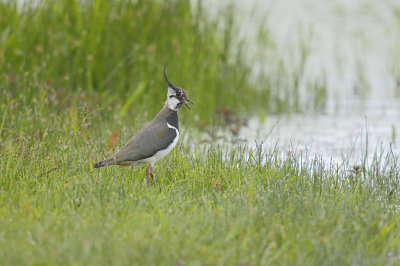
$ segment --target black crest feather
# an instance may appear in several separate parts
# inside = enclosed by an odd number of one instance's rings
[[[166,66],[168,65],[165,65],[164,68],[164,78],[165,82],[169,85],[168,86],[175,90],[176,90],[180,89],[178,88],[171,83],[168,79],[166,73]]]

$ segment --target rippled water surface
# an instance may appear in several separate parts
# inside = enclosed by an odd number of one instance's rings
[[[249,61],[253,64],[255,70],[270,63],[262,55],[262,44],[257,43],[256,36],[260,23],[268,29],[277,47],[277,51],[284,60],[290,63],[296,53],[300,41],[306,42],[310,49],[305,71],[305,79],[311,82],[325,77],[327,91],[326,110],[310,114],[283,116],[267,116],[264,121],[254,118],[250,119],[246,127],[241,129],[240,138],[247,140],[250,145],[255,145],[255,139],[259,142],[266,139],[265,145],[270,146],[276,144],[284,148],[294,147],[298,150],[306,150],[312,155],[321,156],[326,159],[341,160],[350,156],[354,162],[361,160],[367,150],[370,158],[377,151],[393,149],[396,153],[400,153],[400,76],[395,62],[400,62],[399,53],[400,40],[399,35],[400,27],[396,19],[395,10],[400,8],[400,1],[348,0],[320,1],[316,0],[248,1],[234,1],[240,22],[240,36],[247,40]],[[207,3],[211,13],[219,14],[213,1]],[[304,82],[302,90],[307,91],[307,86]],[[303,100],[302,104],[307,106],[307,101]],[[220,5],[232,2],[224,1]]]

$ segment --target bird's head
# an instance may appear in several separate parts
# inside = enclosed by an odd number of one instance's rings
[[[187,98],[186,93],[182,88],[174,86],[168,79],[165,72],[165,66],[164,68],[164,78],[168,86],[168,88],[166,104],[169,109],[176,111],[184,105],[186,105],[191,111],[191,107],[190,107],[187,102],[194,104],[192,101]]]

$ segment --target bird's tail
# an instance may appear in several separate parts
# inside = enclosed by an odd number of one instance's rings
[[[105,161],[101,161],[93,164],[93,168],[100,168],[106,166],[103,164],[104,162]]]
[[[116,162],[115,158],[109,158],[107,159],[93,164],[93,168],[99,168],[108,166],[113,165],[117,164],[116,163]]]

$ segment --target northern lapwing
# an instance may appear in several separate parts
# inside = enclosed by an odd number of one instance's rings
[[[135,166],[144,164],[148,164],[146,171],[146,180],[149,185],[149,173],[154,184],[155,184],[153,169],[155,163],[167,155],[176,145],[179,137],[178,114],[178,109],[185,105],[191,110],[187,102],[195,104],[187,98],[185,91],[181,88],[173,85],[168,79],[164,68],[164,79],[168,86],[167,98],[164,106],[152,121],[142,129],[126,144],[117,152],[105,160],[94,164],[92,168],[99,168],[113,165],[126,166]]]

